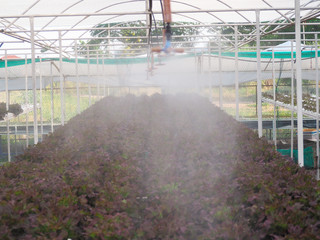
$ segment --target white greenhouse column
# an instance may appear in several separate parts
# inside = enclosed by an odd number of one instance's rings
[[[222,108],[223,106],[223,96],[222,79],[222,61],[221,56],[222,58],[221,53],[222,49],[220,48],[222,48],[221,43],[221,34],[219,37],[219,44],[218,42],[219,46],[219,107]]]
[[[296,50],[296,84],[297,84],[296,88],[297,94],[297,119],[298,141],[298,160],[299,166],[303,167],[304,165],[304,154],[303,133],[303,123],[302,102],[302,84],[301,53],[301,32],[300,11],[300,0],[295,0],[295,28]]]
[[[55,131],[54,130],[53,126],[54,112],[54,101],[53,84],[53,72],[52,65],[53,67],[53,62],[51,62],[50,65],[50,81],[51,103],[51,113],[50,117],[51,123],[51,132]]]
[[[292,159],[293,157],[294,139],[294,97],[295,93],[294,90],[295,86],[294,81],[294,54],[293,41],[291,41],[291,143],[291,150],[290,155]]]
[[[208,57],[209,73],[209,89],[208,93],[209,101],[212,102],[212,88],[213,90],[212,81],[212,75],[211,60],[211,42],[209,39],[208,46]]]
[[[36,82],[36,69],[35,54],[35,50],[34,31],[34,17],[30,17],[30,22],[31,40],[31,47],[32,71],[32,77],[33,95],[33,100],[34,124],[34,144],[37,144],[38,142],[38,129],[37,110],[37,101]]]
[[[65,116],[64,111],[65,113],[64,96],[64,85],[63,72],[62,55],[62,44],[61,31],[59,31],[59,66],[60,72],[59,70],[60,86],[60,97],[61,115],[61,125],[64,126],[65,122]]]
[[[147,30],[146,28],[147,46],[148,46],[147,51],[147,68],[148,70],[151,69],[154,67],[151,61],[151,53],[151,49],[150,42],[151,44],[150,23],[151,25],[150,21],[151,11],[152,11],[151,7],[149,3],[149,0],[145,0],[145,4],[146,18],[146,22]],[[147,72],[147,80],[149,80],[150,76],[150,72],[148,71]]]
[[[262,91],[261,80],[261,60],[260,37],[260,11],[258,10],[256,10],[256,42],[257,62],[257,101],[258,121],[258,134],[261,139],[262,135],[262,96],[261,89]]]
[[[88,84],[88,89],[89,93],[88,91],[89,97],[89,106],[91,106],[91,83],[90,83],[91,81],[90,78],[90,57],[89,50],[89,46],[87,46],[87,70],[88,80],[89,81]]]
[[[276,120],[276,87],[275,70],[275,58],[274,47],[272,50],[272,71],[273,87],[273,91],[274,109],[273,126],[273,140],[275,148],[276,150],[277,148],[277,142],[276,144],[277,139]]]
[[[5,50],[5,83],[6,101],[6,111],[10,110],[9,109],[9,96],[8,79],[8,69],[7,54],[7,50]],[[7,144],[8,162],[11,162],[11,156],[10,139],[10,131],[9,124],[10,120],[8,119],[6,120],[7,136]]]
[[[75,60],[76,76],[76,84],[77,100],[77,113],[80,114],[80,100],[79,83],[79,71],[78,66],[79,68],[78,61],[78,56],[77,41],[75,41]]]
[[[106,90],[107,80],[105,72],[105,64],[104,55],[102,55],[102,74],[104,81],[104,88],[103,92],[104,90],[104,95],[103,95],[105,98],[106,94]]]
[[[320,177],[319,174],[319,79],[318,72],[319,74],[318,57],[318,43],[317,34],[315,34],[315,58],[316,82],[316,117],[317,115],[316,122],[316,141],[317,139],[316,146],[316,150],[317,168],[317,179],[318,181]]]
[[[29,103],[28,100],[28,64],[27,64],[28,62],[27,55],[25,55],[25,103],[27,107]],[[26,147],[30,146],[29,145],[29,112],[27,112],[26,115]]]
[[[41,142],[43,139],[43,102],[42,87],[43,87],[42,84],[42,69],[41,71],[42,63],[42,59],[40,58],[39,66],[39,70],[40,86],[40,124],[41,128],[40,126],[41,131],[40,129],[41,137]]]
[[[239,65],[238,50],[239,52],[238,45],[238,27],[236,24],[235,29],[235,83],[236,101],[236,119],[239,120]]]
[[[99,101],[100,97],[100,77],[98,77],[97,80],[98,80],[97,87],[97,92],[98,98],[97,98]],[[99,74],[99,64],[100,58],[99,60],[99,56],[97,53],[97,77]]]

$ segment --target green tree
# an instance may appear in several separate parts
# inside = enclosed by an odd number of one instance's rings
[[[100,37],[95,39],[94,38],[86,42],[82,41],[78,47],[78,54],[86,56],[88,47],[90,51],[90,56],[96,56],[96,54],[110,54],[110,49],[105,45],[118,41],[123,44],[125,49],[120,56],[123,56],[135,54],[139,55],[139,50],[147,48],[144,44],[148,42],[147,30],[145,29],[146,25],[145,22],[139,21],[135,21],[135,22],[100,24],[94,27],[97,28],[102,28],[93,30],[90,33],[92,37]],[[195,35],[199,35],[205,29],[196,26],[196,23],[184,22],[178,22],[176,23],[172,23],[172,28],[173,36],[182,36],[173,39],[176,41],[186,42],[183,46],[194,46],[190,42],[196,39]],[[163,24],[161,21],[153,22],[150,37],[150,43],[153,45],[162,45],[162,34]],[[195,25],[195,27],[186,27],[188,28],[179,27],[179,25]],[[107,28],[112,28],[114,27],[124,27],[121,29],[104,29]],[[178,43],[177,47],[181,47],[183,45]]]
[[[283,42],[289,39],[296,39],[294,34],[283,35],[278,33],[295,33],[295,25],[293,24],[281,29],[276,32],[276,25],[271,25],[264,30],[268,34],[264,34],[261,36],[261,40],[268,40],[266,41],[261,41],[261,46],[271,46],[280,44],[282,42],[277,40],[283,39]],[[314,42],[309,39],[314,39],[315,35],[313,32],[319,32],[318,37],[319,39],[320,35],[320,25],[309,25],[304,28],[304,32],[310,32],[310,34],[304,34],[302,39],[305,40],[305,44],[314,44]],[[238,30],[240,34],[249,34],[255,31],[256,27],[251,25],[241,25],[243,26],[238,26]],[[233,27],[220,27],[221,34],[233,34],[234,32]],[[316,19],[307,20],[306,23],[320,23],[320,19],[314,18]],[[255,46],[256,42],[254,40],[247,43],[248,46]],[[227,39],[234,40],[234,36],[226,36]],[[296,19],[292,19],[293,22]],[[231,44],[228,45],[231,46]]]

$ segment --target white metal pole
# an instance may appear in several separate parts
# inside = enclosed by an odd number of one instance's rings
[[[35,54],[35,50],[34,31],[34,17],[30,17],[30,22],[31,40],[31,49],[32,67],[32,74],[33,92],[33,105],[34,111],[33,109],[34,115],[34,144],[37,144],[38,142],[38,129],[37,110],[37,101],[36,82],[36,69]]]
[[[6,100],[6,111],[10,110],[9,109],[9,96],[8,79],[8,69],[7,54],[7,50],[5,50],[5,82]],[[7,134],[7,149],[8,157],[7,155],[8,162],[11,162],[11,156],[10,139],[10,131],[9,124],[10,120],[8,119],[6,120]]]
[[[276,132],[277,134],[276,127],[276,107],[277,109],[276,102],[276,87],[275,70],[275,58],[274,47],[272,50],[272,69],[273,87],[273,91],[274,109],[273,126],[273,140],[275,148],[276,150],[277,148],[277,142],[276,144],[277,139]]]
[[[317,115],[316,122],[316,150],[317,168],[317,175],[316,177],[318,181],[320,179],[319,172],[319,79],[318,72],[319,74],[318,57],[318,41],[317,34],[315,34],[315,58],[316,82],[316,117]]]
[[[42,63],[42,59],[40,58],[39,66],[39,70],[40,86],[40,123],[41,129],[40,127],[41,135],[41,142],[43,139],[43,103],[42,86],[42,72],[41,68]]]
[[[295,28],[296,50],[296,80],[297,88],[296,86],[297,92],[297,116],[298,144],[298,162],[301,167],[305,166],[304,165],[304,158],[303,127],[303,123],[302,102],[302,76],[301,61],[302,63],[301,56],[301,32],[300,11],[300,0],[295,0]]]
[[[221,57],[222,59],[221,52],[222,50],[221,49],[222,45],[221,47],[221,36],[219,36],[219,44],[218,42],[219,46],[219,107],[222,108],[223,106],[223,97],[222,80],[222,61]]]
[[[151,63],[151,56],[150,39],[150,22],[151,10],[151,6],[149,4],[149,0],[145,0],[145,4],[146,18],[147,27],[146,31],[147,43],[148,47],[147,52],[147,79],[148,81],[150,76],[150,72],[149,70],[153,68],[153,63]]]
[[[29,103],[28,100],[28,88],[29,90],[28,85],[28,64],[27,64],[28,62],[27,55],[25,55],[25,103],[27,107]],[[29,113],[28,111],[30,110],[27,110],[26,117],[26,147],[30,146],[29,145]]]
[[[77,100],[77,113],[80,114],[80,100],[79,83],[79,71],[78,66],[79,68],[78,63],[78,56],[77,41],[75,41],[75,60],[76,76],[76,84]]]
[[[52,67],[53,63],[51,61],[50,66],[50,81],[51,79],[50,83],[51,97],[51,116],[50,114],[51,122],[51,132],[53,132],[54,131],[53,126],[54,122],[53,124],[54,114],[54,103],[53,82],[54,78],[53,80],[53,71]]]
[[[98,76],[97,78],[98,82],[97,83],[97,92],[98,98],[96,99],[100,99],[100,80]],[[97,65],[97,77],[99,74],[99,63],[100,59],[99,61],[99,56],[98,53],[96,59]]]
[[[211,60],[211,42],[209,39],[208,46],[208,56],[209,72],[209,92],[208,90],[209,94],[208,95],[210,103],[212,100],[212,75]]]
[[[91,84],[90,73],[90,59],[89,50],[89,46],[87,46],[87,66],[88,80],[89,82],[88,83],[89,99],[89,106],[91,106],[91,86],[90,82]]]
[[[15,144],[14,143],[15,146],[15,156],[19,155],[17,153],[17,125],[15,124],[14,128],[15,132],[15,136],[14,134],[15,138],[14,136]]]
[[[294,88],[295,88],[294,79],[294,54],[293,41],[291,41],[291,150],[290,155],[292,159],[293,157],[294,139],[294,97],[295,93]]]
[[[104,55],[102,55],[102,74],[104,81],[102,82],[104,82],[103,86],[104,85],[103,91],[104,93],[103,92],[104,96],[103,94],[104,98],[106,95],[106,84],[107,82],[105,74],[105,64]]]
[[[263,134],[262,131],[262,95],[261,91],[262,86],[261,81],[261,60],[260,37],[260,11],[258,10],[256,10],[256,45],[257,51],[256,49],[257,55],[257,101],[258,119],[258,134],[260,138],[261,138]]]
[[[239,52],[238,45],[238,26],[235,26],[235,82],[236,100],[236,119],[239,120],[239,65],[238,50]]]
[[[59,66],[60,72],[59,70],[60,84],[60,97],[61,115],[61,125],[64,126],[65,120],[64,107],[65,109],[64,102],[64,85],[63,72],[62,55],[62,42],[61,31],[59,31]]]

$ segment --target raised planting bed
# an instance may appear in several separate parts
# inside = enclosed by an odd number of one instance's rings
[[[304,168],[299,168],[292,160],[286,160],[264,140],[258,138],[256,134],[221,111],[204,98],[192,95],[166,96],[155,95],[148,97],[105,98],[74,118],[50,135],[41,143],[31,148],[16,161],[0,168],[0,239],[196,239],[317,239],[320,233],[319,186]]]

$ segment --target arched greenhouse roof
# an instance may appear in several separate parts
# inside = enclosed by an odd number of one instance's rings
[[[92,38],[89,30],[100,24],[128,22],[139,20],[145,22],[148,16],[152,14],[153,20],[161,21],[162,19],[160,0],[152,0],[152,8],[146,6],[151,3],[147,0],[72,0],[66,1],[58,0],[54,1],[50,0],[30,0],[28,1],[17,0],[13,1],[4,1],[0,10],[0,30],[3,34],[0,40],[6,43],[0,49],[11,49],[15,47],[10,43],[22,43],[29,42],[31,37],[31,25],[34,24],[35,38],[35,43],[42,48],[56,48],[59,44],[59,36],[63,46],[63,52],[72,47],[75,41],[84,40]],[[254,25],[256,21],[256,10],[259,10],[259,22],[284,25],[287,24],[293,24],[293,20],[295,15],[295,5],[293,0],[244,0],[240,1],[228,0],[199,0],[195,1],[189,0],[172,0],[171,5],[173,22],[195,22],[204,26],[211,24],[250,24]],[[300,0],[302,19],[308,19],[318,17],[320,8],[320,2],[312,0]],[[263,26],[260,31],[263,33],[264,29]]]

